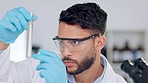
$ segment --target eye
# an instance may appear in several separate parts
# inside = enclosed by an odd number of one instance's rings
[[[59,45],[63,45],[64,43],[64,41],[60,40],[59,43]]]
[[[81,42],[82,41],[75,40],[71,40],[70,43],[75,46],[75,45],[79,45]]]

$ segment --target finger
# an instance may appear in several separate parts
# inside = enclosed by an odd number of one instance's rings
[[[57,61],[47,56],[39,54],[34,54],[32,57],[38,60],[41,60],[43,64],[44,63],[50,63],[50,61],[54,61],[52,62]]]
[[[32,18],[29,12],[23,7],[19,7],[18,9],[23,15],[26,19],[27,21],[31,21],[32,19]]]
[[[0,21],[2,28],[1,26],[1,30],[5,30],[6,29],[10,31],[15,32],[17,31],[16,27],[12,24],[8,22],[1,21],[1,23]]]
[[[39,53],[50,57],[53,58],[55,58],[60,59],[56,53],[52,51],[42,50],[40,50]]]
[[[45,77],[44,76],[44,72],[46,71],[40,71],[40,73],[39,73],[41,78]]]
[[[39,73],[41,78],[49,78],[50,72],[51,71],[45,70],[44,70]],[[52,72],[51,73],[52,75]]]
[[[63,64],[62,60],[60,59],[51,58],[51,57],[39,54],[34,54],[32,57],[38,60],[41,60],[41,63],[45,63],[52,64],[60,65]]]
[[[12,16],[10,19],[10,22],[14,25],[16,30],[18,31],[22,30],[22,27],[18,18]]]
[[[40,64],[43,64],[47,62],[40,61]]]
[[[36,67],[36,70],[43,70],[41,69],[47,70],[49,65],[50,64],[44,63],[41,64]]]
[[[32,57],[36,59],[41,60],[42,63],[47,63],[53,62],[57,61],[47,56],[39,54],[34,54]]]
[[[43,65],[41,66],[44,67],[46,67],[47,70],[47,66],[49,68],[50,67],[54,68],[52,67],[60,68],[58,67],[62,64],[58,64],[60,63],[55,61],[56,60],[48,60],[48,62],[40,61],[40,65],[41,64],[47,64],[45,66]]]
[[[46,56],[39,54],[33,54],[33,56],[32,57],[39,60],[46,62],[50,59]]]
[[[28,30],[28,22],[27,21],[21,13],[19,13],[17,17],[19,20],[21,25],[24,29]]]

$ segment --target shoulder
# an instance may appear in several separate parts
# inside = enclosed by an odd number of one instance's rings
[[[127,83],[123,78],[123,77],[116,73],[114,71],[112,67],[108,61],[105,56],[101,55],[100,54],[101,59],[101,63],[103,63],[104,67],[104,72],[105,70],[104,75],[104,80],[103,78],[104,82],[102,83],[107,83],[111,82],[116,83]]]

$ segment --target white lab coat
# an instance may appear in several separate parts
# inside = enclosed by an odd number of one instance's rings
[[[8,47],[7,49],[3,51],[0,55],[0,83],[46,83],[44,79],[42,78],[40,78],[39,73],[40,72],[36,71],[36,67],[39,63],[39,61],[32,58],[28,59],[27,60],[16,63],[10,61],[9,58],[10,50]],[[103,58],[105,62],[106,63],[107,63],[106,69],[102,80],[100,83],[126,83],[121,76],[120,76],[115,73],[114,72],[109,64],[105,58],[104,56]],[[99,83],[97,81],[97,79],[95,83]],[[74,83],[73,81],[72,83]]]

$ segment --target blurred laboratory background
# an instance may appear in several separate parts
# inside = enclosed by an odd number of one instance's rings
[[[101,7],[103,9],[108,13],[107,31],[105,35],[106,35],[107,39],[106,46],[102,49],[102,53],[106,56],[110,63],[113,67],[115,71],[124,77],[129,83],[133,83],[132,79],[125,73],[121,70],[120,66],[122,61],[127,60],[135,60],[138,58],[143,57],[147,62],[148,60],[148,8],[148,0],[89,0],[57,0],[6,0],[1,0],[0,3],[0,18],[2,18],[8,10],[12,9],[16,7],[23,6],[31,12],[38,16],[38,20],[34,22],[33,35],[33,53],[37,53],[39,49],[53,50],[57,50],[52,39],[53,37],[57,35],[58,25],[58,21],[59,15],[61,11],[76,3],[90,2],[94,2],[98,3]],[[21,61],[26,59],[26,45],[27,31],[26,31],[21,35],[19,37],[15,43],[11,45],[11,60],[16,62]]]

